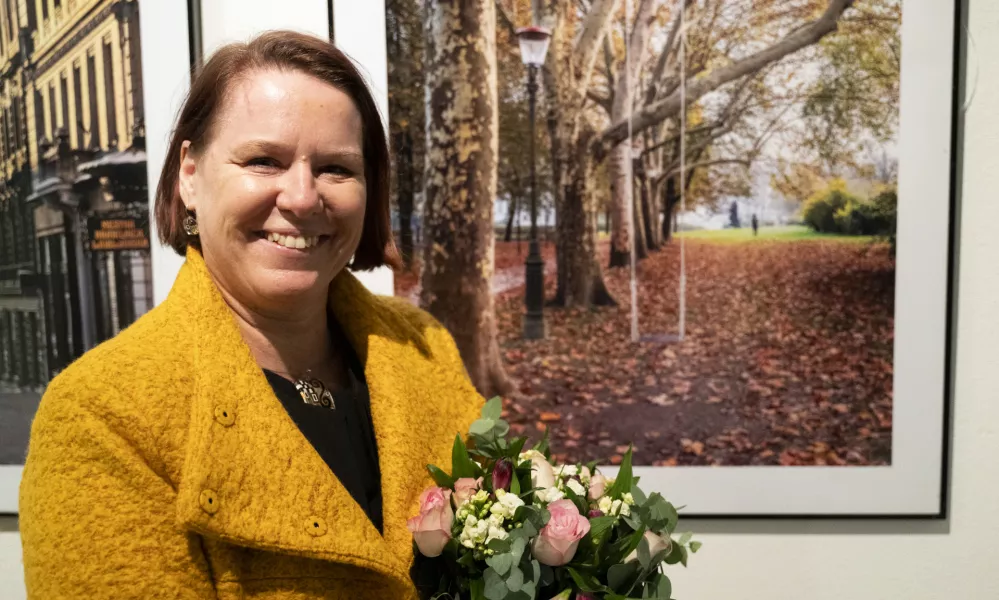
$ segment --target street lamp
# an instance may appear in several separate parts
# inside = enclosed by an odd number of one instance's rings
[[[551,36],[550,30],[542,27],[525,27],[517,30],[522,60],[528,70],[528,84],[530,124],[530,175],[531,197],[531,219],[529,252],[525,262],[525,304],[526,310],[523,322],[523,339],[541,339],[545,337],[544,304],[544,263],[539,249],[537,223],[537,191],[535,157],[535,118],[538,68],[544,64]]]

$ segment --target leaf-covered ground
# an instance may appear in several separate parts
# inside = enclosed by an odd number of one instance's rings
[[[508,372],[520,382],[521,398],[506,400],[506,414],[514,431],[536,436],[549,424],[553,450],[562,460],[616,462],[633,441],[637,465],[877,465],[891,463],[894,267],[885,245],[834,240],[777,240],[761,238],[743,243],[692,238],[687,241],[687,324],[684,342],[666,343],[657,336],[677,333],[679,245],[675,243],[638,264],[640,333],[653,339],[633,344],[630,335],[628,269],[607,271],[607,283],[622,306],[585,311],[547,310],[548,339],[529,343],[520,339],[523,287],[504,292],[496,299],[500,341]],[[516,248],[499,243],[497,250],[498,263],[516,257]],[[554,268],[548,268],[548,293],[554,293]]]

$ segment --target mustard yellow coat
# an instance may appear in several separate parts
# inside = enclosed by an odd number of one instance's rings
[[[413,560],[412,539],[405,521],[417,511],[419,493],[431,482],[424,467],[429,463],[449,465],[453,438],[477,418],[482,400],[470,383],[451,337],[432,317],[400,300],[372,295],[346,270],[330,286],[329,306],[365,365],[382,478],[384,537],[377,530],[288,416],[253,359],[199,254],[191,250],[168,299],[115,338],[89,352],[51,382],[32,425],[29,449],[20,490],[20,524],[28,596],[33,600],[159,598],[278,599],[402,599],[416,597],[408,573]]]

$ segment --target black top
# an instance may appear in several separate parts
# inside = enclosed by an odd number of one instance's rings
[[[354,499],[364,510],[375,527],[382,533],[382,501],[377,446],[370,410],[370,398],[362,367],[355,353],[350,349],[348,358],[350,378],[349,386],[334,393],[335,409],[307,404],[292,382],[265,368],[264,372],[275,394],[289,415]]]

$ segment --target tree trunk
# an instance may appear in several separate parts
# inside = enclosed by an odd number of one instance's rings
[[[663,243],[666,244],[672,240],[673,226],[675,207],[679,205],[680,197],[677,191],[677,179],[674,175],[667,178],[665,187],[663,185],[664,194],[662,230]]]
[[[512,393],[513,387],[502,366],[497,340],[491,281],[494,268],[493,202],[497,187],[498,128],[495,39],[495,9],[493,0],[427,0],[425,5],[427,134],[426,170],[427,242],[424,247],[421,305],[445,325],[454,338],[468,372],[479,392],[486,397]]]
[[[660,191],[662,184],[658,183],[653,179],[646,179],[644,192],[648,201],[645,208],[648,212],[649,218],[646,223],[646,227],[649,243],[649,247],[650,251],[657,251],[661,249],[663,245],[663,239],[661,226],[659,220],[662,213],[662,204],[660,201]]]
[[[412,225],[412,219],[414,208],[415,184],[413,162],[413,139],[408,131],[402,131],[396,135],[398,156],[397,169],[397,195],[401,254],[407,269],[411,266],[414,255],[414,243]]]
[[[613,268],[626,266],[630,264],[630,245],[632,239],[628,216],[628,200],[631,195],[628,192],[631,183],[628,175],[627,162],[630,158],[630,148],[627,144],[621,143],[610,152],[608,167],[608,172],[611,183],[611,244],[609,260],[609,267]]]
[[[589,186],[592,176],[592,162],[589,150],[591,141],[592,129],[588,134],[583,133],[573,149],[572,159],[566,164],[561,197],[561,205],[558,209],[559,221],[559,233],[556,249],[556,256],[558,264],[558,284],[556,295],[551,304],[566,307],[616,306],[618,302],[609,294],[596,258],[596,212]]]
[[[508,219],[505,227],[504,240],[505,242],[509,242],[512,240],[513,226],[516,216],[518,203],[516,194],[511,194],[509,211],[508,212]]]
[[[644,175],[636,178],[636,184],[639,188],[637,214],[641,216],[641,243],[638,248],[644,251],[640,253],[643,257],[647,256],[648,251],[652,251],[659,248],[655,244],[653,232],[654,228],[652,216],[656,214],[652,209],[650,202],[650,196],[649,189],[650,183]]]

